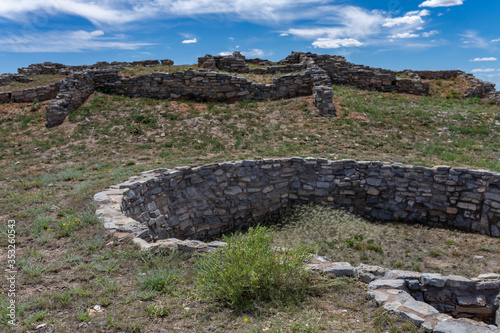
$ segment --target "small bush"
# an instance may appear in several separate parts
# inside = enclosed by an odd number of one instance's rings
[[[307,249],[303,246],[286,249],[277,249],[273,247],[273,234],[269,228],[259,226],[251,229],[245,234],[237,234],[223,238],[227,245],[215,253],[203,255],[197,262],[196,269],[198,281],[198,287],[202,297],[218,301],[230,307],[244,310],[259,302],[271,302],[275,304],[281,304],[301,301],[306,294],[310,275],[304,268],[304,262],[309,256]]]

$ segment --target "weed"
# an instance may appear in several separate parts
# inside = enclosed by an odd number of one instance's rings
[[[30,260],[30,261],[23,265],[22,268],[23,273],[24,273],[31,277],[37,277],[41,276],[44,272],[48,270],[49,268],[47,265],[43,264],[33,261]]]
[[[34,219],[29,228],[30,230],[31,236],[34,238],[41,236],[41,235],[43,231],[48,229],[50,224],[52,220],[52,217],[47,215],[40,215]]]
[[[98,263],[93,266],[98,270],[102,272],[110,273],[120,268],[121,264],[117,259],[113,259],[109,260],[104,263]]]
[[[154,290],[146,290],[146,291],[138,293],[138,297],[143,301],[149,301],[155,298],[157,294]]]
[[[178,273],[176,269],[172,269],[166,268],[160,267],[162,268],[155,268],[148,271],[138,278],[138,281],[142,289],[164,293],[173,293],[177,285],[180,281]]]
[[[112,280],[108,277],[104,276],[105,277],[97,277],[97,284],[103,289],[104,293],[111,293],[116,291],[120,289],[120,288],[117,281],[116,280]]]
[[[80,308],[77,310],[76,317],[77,319],[83,322],[87,322],[90,321],[90,315],[88,309],[84,308]]]
[[[146,312],[149,317],[156,318],[163,317],[167,316],[170,312],[172,308],[168,305],[163,304],[162,302],[157,302],[159,303],[152,303],[147,306],[146,311]]]
[[[429,251],[428,249],[429,254],[433,257],[439,257],[443,255],[444,254],[442,250],[440,249],[429,248]]]
[[[82,240],[80,247],[84,250],[91,253],[94,253],[101,249],[106,241],[106,240],[103,236],[99,235],[95,235],[84,240]]]
[[[268,301],[279,303],[296,302],[304,299],[306,287],[309,281],[309,273],[304,270],[304,260],[310,256],[304,245],[280,250],[273,249],[273,233],[266,227],[258,226],[250,229],[246,234],[237,234],[223,239],[229,244],[213,254],[207,254],[201,257],[197,262],[196,270],[199,290],[202,297],[219,301],[228,306],[240,309],[249,308],[257,302]]]
[[[40,310],[42,311],[38,311],[32,314],[25,319],[25,322],[27,326],[32,328],[36,325],[34,324],[44,319],[47,312],[47,310]]]
[[[53,299],[57,300],[62,304],[60,305],[65,306],[69,304],[71,299],[71,294],[70,290],[65,290],[67,291],[62,293],[56,292],[55,291],[52,295]]]

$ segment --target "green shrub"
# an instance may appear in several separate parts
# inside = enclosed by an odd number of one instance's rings
[[[203,298],[218,301],[230,307],[243,310],[262,302],[271,302],[277,305],[300,302],[306,294],[310,277],[308,272],[304,269],[305,261],[310,256],[305,246],[297,246],[293,248],[277,249],[273,247],[273,233],[269,227],[258,226],[246,232],[224,237],[228,245],[211,254],[205,254],[196,261],[196,270],[199,290]]]

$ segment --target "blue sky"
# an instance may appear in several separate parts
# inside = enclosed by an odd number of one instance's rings
[[[89,64],[99,61],[129,61],[151,59],[172,59],[177,64],[196,63],[198,56],[239,51],[247,56],[278,60],[287,56],[292,50],[344,55],[350,62],[395,70],[408,69],[459,69],[473,73],[479,78],[496,83],[500,91],[500,25],[497,20],[500,13],[500,1],[496,0],[294,0],[120,0],[0,0],[0,73],[16,72],[17,68],[33,63],[48,61],[65,63],[70,65]]]

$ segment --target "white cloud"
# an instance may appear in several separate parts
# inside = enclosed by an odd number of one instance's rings
[[[404,25],[413,26],[420,25],[424,23],[424,22],[421,17],[421,16],[416,15],[412,15],[410,16],[406,16],[394,18],[388,18],[386,19],[386,23],[383,24],[384,27],[392,27]]]
[[[276,0],[272,1],[264,0],[165,0],[92,0],[0,0],[0,17],[14,21],[25,21],[29,19],[31,13],[42,14],[50,17],[62,13],[82,17],[97,25],[104,24],[122,25],[130,22],[148,18],[161,17],[161,18],[188,17],[210,14],[227,14],[230,18],[247,20],[257,22],[267,21],[268,22],[289,21],[302,16],[313,8],[315,8],[314,4],[323,5],[326,0]]]
[[[126,36],[101,37],[104,33],[101,31],[86,32],[88,31],[79,30],[77,31],[55,31],[25,35],[5,34],[0,39],[0,49],[11,52],[24,52],[28,53],[35,52],[80,52],[84,50],[118,49],[129,50],[135,50],[143,46],[154,45],[149,43],[145,43],[125,42]]]
[[[389,38],[400,39],[413,38],[417,38],[421,36],[419,34],[409,33],[411,32],[407,32],[405,33],[399,33],[392,35],[389,36]]]
[[[500,41],[500,39],[494,39],[489,42],[493,43],[498,42]]]
[[[95,24],[103,23],[104,24],[122,24],[130,22],[144,16],[144,13],[136,12],[133,8],[120,5],[120,1],[110,0],[99,0],[90,2],[82,0],[66,0],[62,1],[58,0],[2,0],[0,4],[0,17],[14,21],[21,22],[27,21],[30,13],[34,13],[32,17],[49,17],[62,13],[82,17],[90,21]]]
[[[487,48],[489,47],[489,43],[483,38],[479,36],[478,32],[474,30],[470,30],[463,33],[465,34],[460,35],[463,43],[462,47],[471,48],[471,47],[478,48]]]
[[[316,48],[331,49],[336,49],[342,47],[358,47],[363,45],[364,44],[357,40],[352,38],[338,39],[323,38],[319,38],[311,44]]]
[[[423,17],[424,16],[428,16],[432,13],[429,10],[425,9],[418,11],[411,11],[406,13],[405,16],[413,16],[415,15]]]
[[[92,32],[89,34],[93,37],[96,37],[104,35],[104,32],[101,30],[96,30]]]
[[[323,38],[337,39],[342,38],[364,38],[379,33],[381,29],[381,25],[385,22],[385,18],[380,12],[374,11],[368,11],[358,7],[351,6],[341,7],[339,6],[327,13],[328,20],[332,22],[331,26],[315,27],[293,28],[289,29],[286,33],[299,37],[308,39]]]
[[[287,29],[286,33],[306,39],[313,39],[313,47],[320,47],[337,48],[343,46],[351,47],[354,46],[367,45],[380,46],[385,43],[391,46],[417,48],[421,49],[425,47],[435,46],[435,44],[423,43],[412,43],[410,40],[417,37],[428,37],[439,32],[437,31],[428,32],[420,35],[414,31],[423,30],[426,22],[423,18],[430,15],[430,11],[426,9],[409,12],[399,17],[391,17],[389,12],[374,10],[370,11],[359,7],[351,6],[330,6],[333,8],[329,11],[325,10],[321,22],[322,26],[313,26]],[[393,39],[386,39],[387,36]],[[327,24],[331,21],[331,26]]]
[[[453,6],[462,5],[465,0],[427,0],[425,1],[418,6],[421,7],[433,7],[431,8],[440,7],[448,7]]]
[[[191,39],[183,40],[182,43],[185,44],[191,44],[196,43],[198,42],[197,38],[193,38]]]
[[[240,52],[246,57],[259,57],[264,55],[264,54],[263,50],[259,49],[252,49],[252,50],[244,52]]]
[[[289,36],[289,34],[287,33],[283,33],[279,34],[279,36],[284,37],[285,36]]]
[[[496,70],[497,69],[489,68],[484,68],[482,69],[474,69],[470,71],[473,73],[486,73],[495,72]]]
[[[419,11],[413,11],[407,12],[404,16],[400,17],[392,18],[387,18],[385,23],[382,25],[385,27],[392,27],[404,25],[411,26],[415,26],[423,24],[424,22],[421,17],[429,16],[431,13],[428,9],[424,9]]]
[[[252,49],[252,50],[244,52],[242,52],[240,53],[246,57],[260,57],[264,55],[264,51],[260,49]],[[220,56],[228,56],[233,54],[233,52],[231,51],[225,51],[217,53]]]
[[[472,62],[476,62],[493,61],[497,61],[498,59],[494,57],[484,57],[482,58],[475,58],[470,61]]]
[[[422,33],[422,37],[426,37],[424,38],[430,37],[434,35],[439,34],[439,31],[437,30],[433,30],[431,31]]]

